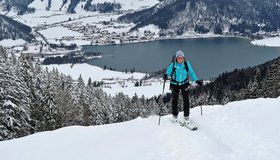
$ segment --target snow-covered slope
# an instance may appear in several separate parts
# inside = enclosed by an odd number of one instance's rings
[[[71,64],[51,65],[44,65],[44,68],[52,69],[55,68],[60,72],[64,74],[69,75],[75,80],[77,80],[80,74],[85,81],[86,83],[89,78],[90,78],[94,81],[100,81],[104,79],[126,79],[131,78],[140,79],[144,77],[146,75],[143,73],[132,73],[134,74],[128,73],[127,74],[120,72],[116,71],[104,70],[102,68],[95,66],[90,65],[86,63],[82,63],[84,64],[75,64],[73,67]]]
[[[160,2],[157,0],[0,0],[0,13],[9,16],[17,17],[19,15],[27,14],[31,13],[40,14],[43,12],[52,12],[50,13],[57,12],[54,14],[61,14],[58,12],[69,13],[75,13],[79,14],[84,13],[88,11],[93,11],[110,12],[118,10],[124,11],[133,10],[140,10],[148,8],[153,6]]]
[[[32,30],[29,26],[25,25],[10,18],[6,16],[0,14],[0,41],[4,39],[22,39],[29,42],[34,38],[31,32]]]
[[[0,41],[0,45],[4,47],[11,47],[21,45],[23,45],[27,42],[21,39],[14,40],[10,39],[5,39]]]
[[[31,7],[36,9],[37,10],[46,10],[46,9],[48,6],[48,0],[35,0],[27,7]],[[59,0],[57,1],[62,1],[60,0]]]
[[[56,68],[60,72],[64,74],[69,75],[76,81],[80,75],[87,84],[89,77],[94,81],[104,81],[106,87],[102,89],[107,93],[113,96],[120,92],[121,92],[130,97],[132,97],[136,94],[139,96],[145,95],[146,98],[150,98],[162,94],[163,86],[162,81],[157,79],[153,81],[153,79],[145,83],[149,83],[149,85],[135,87],[135,82],[139,81],[146,76],[145,74],[136,72],[132,73],[127,73],[115,71],[105,70],[99,67],[86,64],[75,64],[71,69],[71,64],[62,64],[58,65],[44,65],[44,68],[48,68],[50,70]],[[170,93],[169,87],[169,83],[166,83],[165,93]]]
[[[21,159],[36,160],[59,160],[63,159],[72,160],[110,160],[114,159],[123,160],[186,160],[190,159],[197,160],[280,160],[280,127],[279,122],[280,102],[280,98],[274,99],[264,99],[260,99],[243,101],[230,103],[224,106],[203,106],[203,116],[200,115],[200,108],[198,107],[191,110],[191,118],[197,122],[199,129],[194,132],[175,124],[170,123],[168,119],[170,115],[162,117],[161,125],[158,127],[158,117],[154,116],[146,119],[138,119],[122,123],[101,126],[87,127],[76,126],[64,128],[50,132],[44,132],[18,139],[0,142],[0,149],[1,159],[6,160],[17,160]]]

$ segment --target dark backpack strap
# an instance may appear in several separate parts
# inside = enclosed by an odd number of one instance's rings
[[[187,74],[188,72],[188,65],[186,60],[185,59],[184,63]]]
[[[174,72],[175,74],[175,80],[176,78],[176,74],[175,70],[176,70],[175,66],[175,62],[172,62],[173,64],[171,75],[170,76],[172,80],[173,78]]]
[[[187,76],[186,80],[189,81],[189,77],[188,73],[189,69],[188,67],[187,60],[185,60],[184,63],[187,74]]]
[[[173,79],[171,79],[171,82],[178,84],[176,85],[182,84],[189,81],[187,77],[185,80],[179,83],[179,82]]]

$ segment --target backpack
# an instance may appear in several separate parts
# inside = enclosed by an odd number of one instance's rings
[[[171,81],[175,82],[175,83],[179,84],[178,80],[177,82],[176,79],[176,74],[175,69],[176,71],[175,65],[176,61],[176,57],[175,54],[172,58],[171,64],[172,62],[173,64],[172,71],[170,75],[171,77]],[[184,60],[184,63],[187,74],[188,74],[188,67],[187,60]],[[175,79],[173,79],[173,76],[175,72]],[[188,77],[187,79],[182,82],[187,81],[188,81]]]

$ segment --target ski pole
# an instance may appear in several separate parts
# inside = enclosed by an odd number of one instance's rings
[[[201,110],[201,117],[203,115],[202,108],[202,102],[200,106]]]
[[[200,105],[201,113],[201,117],[203,115],[202,106],[202,102],[200,100]],[[199,86],[200,91],[202,94],[202,86]]]
[[[160,125],[161,115],[161,108],[159,108],[159,118],[158,125]],[[166,80],[164,80],[163,86],[163,90],[162,95],[164,95],[165,84]]]
[[[164,80],[163,86],[163,90],[162,95],[164,95],[165,84],[166,80]]]
[[[164,96],[164,92],[166,79],[164,79],[163,88],[162,96],[163,94]],[[166,71],[164,70],[166,69],[163,69],[163,73],[164,75]]]
[[[160,126],[161,115],[159,115],[159,119],[158,124]]]

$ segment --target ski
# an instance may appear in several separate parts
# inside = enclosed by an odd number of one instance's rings
[[[189,120],[186,122],[179,121],[180,126],[185,127],[191,130],[192,131],[196,131],[198,128],[196,124],[191,120]]]
[[[186,120],[178,120],[177,118],[173,119],[175,118],[171,118],[169,119],[171,123],[178,123],[180,126],[185,127],[193,131],[197,130],[198,128],[196,124],[193,120],[190,119]]]

